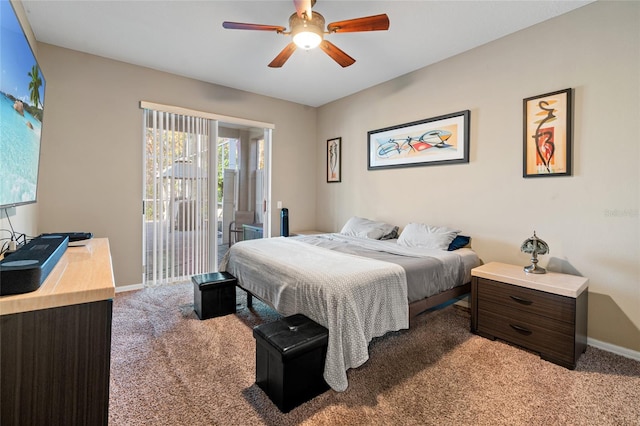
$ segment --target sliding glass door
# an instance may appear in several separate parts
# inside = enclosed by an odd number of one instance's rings
[[[243,214],[251,213],[250,225],[260,227],[262,236],[270,236],[270,181],[271,127],[256,127],[242,119],[240,123],[223,122],[195,111],[193,116],[167,111],[165,106],[155,109],[143,102],[143,134],[144,156],[143,204],[143,285],[150,286],[186,281],[193,275],[217,270],[219,260],[229,247],[233,222]]]
[[[143,211],[144,215],[143,232],[144,261],[143,282],[146,286],[182,281],[187,277],[210,269],[209,254],[210,249],[210,226],[217,224],[211,223],[210,186],[210,170],[215,170],[215,164],[211,164],[209,150],[212,124],[211,120],[157,111],[144,110],[145,134],[145,172]]]

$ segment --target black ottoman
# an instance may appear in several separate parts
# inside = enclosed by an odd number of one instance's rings
[[[236,312],[236,294],[235,289],[237,282],[236,278],[227,272],[215,272],[205,274],[195,275],[191,277],[194,287],[194,309],[198,317],[202,320],[214,317],[230,314]]]
[[[253,329],[253,335],[256,340],[256,384],[263,390],[282,412],[287,412],[299,405],[326,391],[328,387],[323,376],[328,340],[328,330],[302,314],[296,314],[270,323],[259,325]]]

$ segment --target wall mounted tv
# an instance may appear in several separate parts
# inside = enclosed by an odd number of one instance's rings
[[[40,147],[44,107],[45,81],[23,29],[10,2],[6,0],[0,0],[0,93],[0,208],[22,205],[36,202],[40,153]]]

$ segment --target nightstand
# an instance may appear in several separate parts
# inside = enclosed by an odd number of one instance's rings
[[[586,350],[587,328],[588,280],[583,277],[551,272],[544,274],[527,274],[521,266],[494,262],[472,269],[471,300],[471,332],[492,339],[498,338],[538,353],[544,359],[573,370],[581,354]]]
[[[263,224],[243,224],[243,240],[259,239],[263,238]]]
[[[292,236],[305,236],[312,235],[323,234],[327,233],[327,232],[312,230],[304,230],[302,231],[295,231],[289,235]]]

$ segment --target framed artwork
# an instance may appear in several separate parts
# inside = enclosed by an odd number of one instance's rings
[[[327,183],[337,182],[341,182],[341,137],[340,137],[327,140]]]
[[[469,155],[470,111],[466,110],[450,114],[385,128],[368,132],[368,170],[402,167],[465,163],[469,163]]]
[[[523,177],[571,176],[572,114],[572,89],[567,89],[523,99]]]

